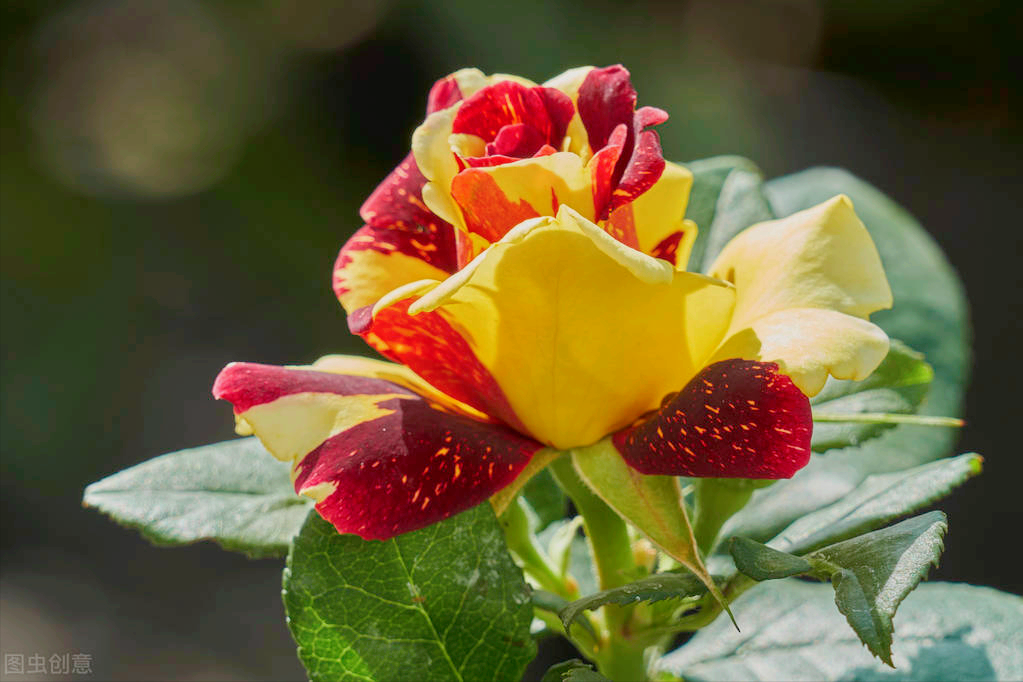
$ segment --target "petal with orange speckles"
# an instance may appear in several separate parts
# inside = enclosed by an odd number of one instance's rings
[[[613,435],[613,443],[629,465],[644,474],[702,477],[774,479],[791,477],[809,461],[812,420],[809,401],[790,379],[779,372],[776,364],[741,360],[726,360],[706,367],[690,381],[680,393],[666,400],[660,409],[645,420]]]
[[[335,263],[333,277],[333,290],[348,313],[368,305],[372,305],[385,294],[408,283],[424,279],[443,279],[457,269],[456,248],[453,227],[437,219],[434,223],[407,228],[396,225],[385,227],[364,226],[353,235],[342,248]]]
[[[365,539],[385,539],[432,524],[476,505],[511,483],[543,446],[504,427],[434,409],[427,400],[401,386],[383,380],[308,370],[235,362],[223,369],[214,386],[214,396],[232,402],[239,424],[255,433],[276,458],[292,462],[295,491],[315,499],[318,512],[342,533],[354,533]]]
[[[445,316],[435,311],[421,313],[412,318],[406,312],[416,298],[411,297],[387,304],[374,311],[367,307],[349,316],[349,327],[352,332],[360,335],[382,355],[405,365],[440,392],[485,414],[496,418],[522,431],[526,430],[490,370],[481,362],[469,342]]]

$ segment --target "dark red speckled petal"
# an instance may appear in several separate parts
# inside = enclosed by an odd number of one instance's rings
[[[359,425],[327,440],[300,462],[295,482],[296,490],[324,483],[336,484],[336,490],[316,506],[320,514],[341,532],[355,533],[366,539],[384,539],[432,524],[481,503],[512,482],[542,445],[503,426],[485,424],[434,410],[421,400],[394,399],[379,403],[379,407],[394,411],[385,417]]]
[[[295,464],[295,491],[311,490],[325,496],[315,505],[319,513],[342,533],[354,533],[366,539],[385,539],[435,523],[478,504],[511,483],[542,445],[499,425],[487,424],[433,409],[424,399],[390,382],[314,371],[238,363],[227,366],[218,379],[214,390],[217,397],[233,401],[236,413],[247,419],[260,436],[261,415],[248,410],[259,405],[272,412],[276,400],[295,393],[305,393],[312,405],[321,395],[328,406],[333,395],[355,397],[344,418],[354,425],[326,438],[308,453],[297,453]],[[350,412],[362,408],[360,421]]]
[[[628,464],[643,474],[701,477],[772,479],[791,477],[809,461],[812,420],[809,401],[788,377],[780,373],[776,364],[733,359],[716,363],[702,370],[679,394],[667,401],[660,410],[644,421],[614,435],[613,442]]]

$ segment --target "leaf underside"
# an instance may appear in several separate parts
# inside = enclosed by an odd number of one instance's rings
[[[894,672],[866,651],[835,606],[832,587],[789,579],[756,586],[732,604],[743,630],[737,632],[722,618],[697,633],[690,642],[662,659],[659,668],[684,677],[689,682],[773,682],[778,680],[866,682],[885,681],[970,681],[1023,679],[1023,598],[988,588],[946,583],[925,583],[905,599],[898,613],[893,648]]]
[[[182,545],[210,539],[230,550],[239,551],[254,557],[280,557],[286,554],[292,538],[300,529],[312,504],[312,500],[296,495],[290,481],[288,465],[273,458],[255,438],[243,438],[180,451],[160,456],[110,476],[88,486],[84,493],[83,504],[103,512],[119,523],[140,530],[147,539],[158,545]]]

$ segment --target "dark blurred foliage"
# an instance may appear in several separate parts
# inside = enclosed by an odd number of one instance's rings
[[[248,561],[210,546],[160,550],[79,505],[83,485],[157,454],[233,436],[230,410],[208,395],[213,376],[229,360],[300,363],[330,352],[366,352],[349,333],[328,285],[336,250],[356,227],[360,202],[405,153],[432,80],[466,64],[544,79],[570,66],[622,62],[631,69],[642,102],[668,109],[673,119],[660,128],[667,157],[681,161],[729,152],[749,156],[772,177],[818,164],[843,166],[885,190],[926,225],[962,275],[974,310],[976,362],[960,446],[986,455],[987,473],[940,505],[952,518],[946,553],[937,577],[1020,591],[1018,409],[1021,400],[1020,155],[1019,86],[1009,65],[1021,32],[1019,3],[904,0],[646,1],[521,0],[517,3],[293,0],[135,2],[7,0],[3,5],[0,110],[2,266],[2,650],[28,653],[91,652],[95,679],[301,679],[278,596],[281,561]]]

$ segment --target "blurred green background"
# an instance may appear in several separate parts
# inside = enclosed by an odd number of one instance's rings
[[[406,153],[432,80],[467,64],[542,80],[574,65],[622,63],[630,68],[642,104],[663,107],[673,118],[659,129],[667,158],[683,161],[729,152],[751,157],[772,177],[818,164],[843,166],[886,191],[927,226],[964,278],[974,311],[976,361],[960,446],[987,456],[986,474],[940,505],[952,518],[947,552],[936,576],[1023,592],[1018,538],[1021,465],[1018,442],[1021,319],[1020,250],[1021,133],[1018,86],[1007,60],[1018,50],[1020,3],[914,0],[580,1],[521,0],[507,5],[466,0],[74,1],[7,0],[3,5],[0,119],[0,227],[2,231],[2,556],[0,642],[4,653],[90,653],[95,679],[152,680],[301,679],[279,598],[281,561],[248,561],[209,546],[159,550],[79,504],[85,484],[162,452],[233,437],[230,408],[210,398],[211,379],[231,359],[294,364],[331,352],[362,352],[329,288],[336,250],[359,225],[359,203]]]

